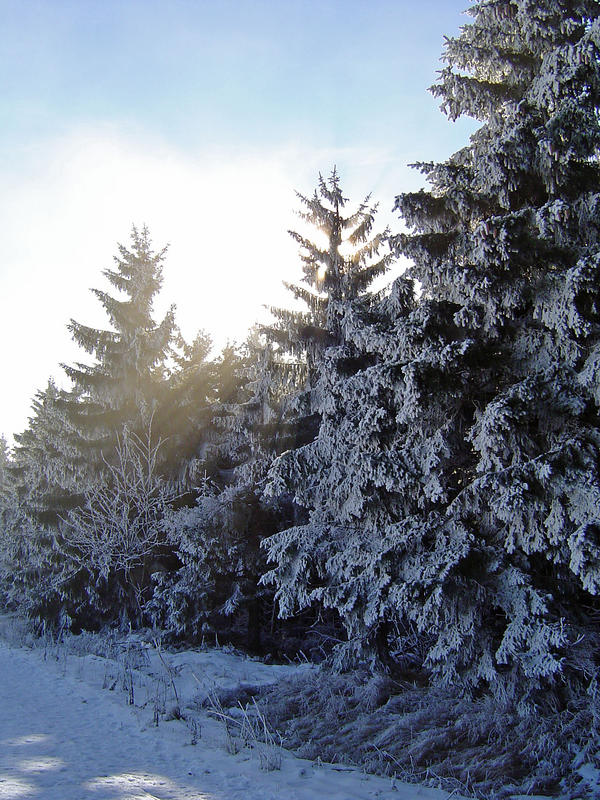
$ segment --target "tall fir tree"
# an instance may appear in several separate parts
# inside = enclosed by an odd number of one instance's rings
[[[393,258],[388,245],[389,229],[372,235],[377,205],[370,205],[370,194],[351,214],[344,211],[349,200],[343,195],[339,176],[335,166],[327,180],[319,174],[318,185],[311,197],[296,193],[304,209],[297,214],[314,232],[313,239],[296,231],[288,231],[300,246],[304,285],[284,283],[294,297],[306,306],[306,311],[271,308],[277,322],[264,331],[273,348],[269,369],[270,378],[280,383],[283,393],[278,434],[287,438],[287,449],[293,450],[313,440],[317,434],[321,416],[320,401],[316,389],[323,354],[327,348],[342,342],[341,318],[346,304],[360,297],[371,303],[375,297],[368,291],[374,281],[386,273]]]
[[[178,417],[175,408],[171,415],[164,415],[164,405],[169,402],[169,363],[176,337],[174,307],[170,308],[160,322],[154,319],[154,302],[162,284],[162,269],[166,248],[154,252],[147,227],[139,231],[133,226],[130,249],[119,244],[119,255],[115,257],[115,268],[102,272],[118,293],[117,297],[101,289],[93,289],[109,319],[110,329],[95,329],[72,320],[68,327],[74,339],[94,360],[90,364],[62,365],[78,391],[74,400],[64,402],[66,418],[77,436],[77,446],[85,467],[80,480],[80,491],[85,493],[84,506],[61,519],[67,549],[79,554],[82,567],[88,560],[82,540],[87,530],[102,530],[102,523],[91,525],[81,515],[85,512],[102,514],[106,490],[116,499],[123,490],[116,477],[127,474],[128,481],[145,470],[137,469],[134,458],[124,465],[123,452],[127,442],[144,442],[152,453],[152,480],[158,487],[161,464],[168,458],[162,443],[164,432],[159,428]],[[112,552],[108,569],[89,562],[89,593],[98,599],[93,602],[102,615],[123,613],[138,623],[143,612],[140,597],[144,601],[149,593],[151,565],[159,554],[170,560],[168,549],[160,547],[155,534],[157,522],[152,514],[152,534],[138,523],[146,517],[148,510],[133,499],[128,499],[129,514],[138,517],[127,522],[130,537],[135,529],[139,541],[127,543],[127,552],[140,554],[138,560],[130,561],[123,567],[113,545],[107,542],[107,551]],[[155,542],[152,550],[142,544],[148,541]],[[98,541],[89,544],[99,553]],[[107,537],[112,529],[108,522],[105,527]],[[142,578],[131,578],[139,571]]]
[[[598,385],[600,242],[596,219],[599,197],[600,3],[514,0],[510,2],[480,2],[471,9],[473,23],[447,44],[444,57],[448,65],[434,90],[451,119],[465,113],[484,122],[469,146],[441,165],[420,165],[433,190],[399,197],[396,205],[415,232],[398,240],[399,248],[415,260],[413,274],[421,283],[424,296],[445,305],[461,333],[465,351],[459,370],[470,376],[468,393],[454,404],[454,418],[464,430],[462,444],[448,463],[456,468],[448,483],[445,517],[463,542],[444,584],[429,591],[438,638],[428,657],[431,666],[451,679],[456,668],[473,682],[484,680],[522,695],[523,686],[557,685],[567,673],[592,677],[599,633],[593,621],[599,584],[598,535],[600,519]]]
[[[265,580],[275,582],[281,613],[286,616],[315,604],[341,611],[340,596],[324,596],[322,579],[327,571],[327,550],[340,545],[340,535],[351,500],[344,502],[343,495],[356,490],[358,483],[350,473],[353,468],[359,468],[366,442],[349,436],[352,427],[343,421],[345,413],[358,415],[362,409],[360,387],[354,384],[343,412],[335,381],[348,379],[371,364],[372,356],[349,339],[348,318],[355,314],[376,315],[382,293],[372,294],[367,291],[373,281],[387,270],[393,257],[390,253],[380,254],[386,245],[388,230],[369,239],[377,206],[369,207],[368,197],[355,213],[343,218],[341,211],[346,202],[341,192],[338,177],[334,170],[328,184],[320,177],[319,190],[311,199],[300,197],[309,210],[301,216],[327,235],[327,248],[321,248],[304,237],[292,233],[302,246],[305,279],[313,288],[313,293],[296,286],[291,289],[310,306],[304,315],[290,313],[279,317],[288,337],[278,339],[293,353],[305,353],[308,378],[305,390],[290,397],[289,405],[312,415],[312,434],[297,438],[295,445],[277,459],[270,472],[267,493],[269,497],[292,497],[297,506],[293,526],[275,535],[265,542],[271,559],[278,563]],[[368,421],[356,417],[362,435],[368,439]],[[363,524],[364,539],[368,540],[371,528]],[[353,629],[349,616],[341,612],[342,619]]]
[[[432,188],[398,197],[396,205],[412,231],[396,237],[397,251],[414,260],[408,276],[420,284],[417,306],[403,278],[395,284],[395,313],[388,300],[374,312],[356,307],[346,315],[346,338],[368,361],[349,376],[339,350],[329,350],[329,374],[322,369],[324,424],[313,446],[276,464],[272,480],[290,485],[310,512],[309,525],[279,534],[269,542],[279,594],[288,609],[315,600],[338,608],[355,649],[377,642],[390,653],[414,652],[436,681],[470,687],[491,686],[498,694],[525,702],[541,687],[558,686],[567,678],[592,679],[598,654],[597,599],[600,576],[599,393],[600,251],[597,218],[599,190],[600,11],[597,2],[486,0],[471,7],[472,22],[445,46],[446,67],[433,90],[452,119],[464,113],[484,123],[468,145],[442,164],[420,164]]]
[[[265,558],[259,542],[281,526],[282,503],[263,501],[261,494],[267,469],[283,439],[280,435],[276,401],[272,395],[276,383],[272,381],[268,364],[271,348],[260,346],[255,334],[250,336],[243,349],[228,345],[213,365],[214,402],[208,407],[210,419],[204,430],[202,445],[196,463],[205,470],[198,478],[196,493],[166,516],[166,529],[182,565],[174,573],[157,575],[154,597],[148,607],[154,621],[172,634],[198,640],[211,632],[221,641],[231,640],[244,644],[255,652],[265,646],[265,617],[272,609],[272,592],[258,584],[265,569]]]
[[[116,268],[102,272],[109,282],[120,294],[116,298],[104,290],[92,289],[109,317],[111,328],[103,330],[90,327],[72,320],[68,327],[76,343],[96,360],[90,364],[63,365],[66,372],[81,393],[76,402],[69,406],[68,411],[73,423],[80,432],[82,445],[90,455],[95,451],[109,458],[124,424],[143,429],[155,410],[164,390],[166,374],[166,364],[175,335],[174,308],[170,309],[159,323],[153,317],[153,304],[162,283],[162,264],[167,249],[153,252],[148,228],[144,227],[140,232],[133,226],[131,237],[131,250],[119,244],[119,255],[114,257]]]
[[[77,432],[71,429],[64,410],[64,400],[69,394],[50,381],[45,390],[36,393],[28,426],[22,433],[16,434],[13,455],[7,467],[7,484],[4,498],[2,520],[4,534],[2,578],[6,600],[35,617],[55,619],[62,613],[72,614],[81,601],[78,589],[68,600],[69,586],[81,585],[81,569],[71,558],[61,533],[60,517],[81,501],[80,479],[85,470],[77,443]]]
[[[194,490],[207,468],[205,452],[211,439],[214,426],[215,406],[218,402],[219,384],[219,366],[209,358],[212,347],[212,340],[209,334],[201,330],[189,345],[177,331],[170,358],[171,362],[166,379],[159,388],[159,393],[155,401],[152,427],[161,440],[159,462],[161,471],[177,493],[184,495]]]
[[[75,387],[70,391],[60,391],[51,386],[37,397],[29,428],[17,438],[14,468],[23,530],[29,541],[23,565],[39,583],[24,581],[24,597],[38,591],[40,612],[54,618],[65,613],[90,625],[120,614],[120,603],[128,604],[128,583],[112,573],[108,579],[87,561],[74,533],[72,510],[110,482],[126,434],[145,435],[161,402],[165,400],[168,360],[174,335],[173,309],[169,310],[161,322],[153,321],[153,302],[161,285],[164,250],[156,254],[152,249],[148,230],[133,228],[131,250],[120,245],[115,269],[103,273],[120,295],[116,298],[104,291],[93,290],[107,313],[112,328],[102,331],[71,321],[69,328],[76,342],[95,359],[90,363],[64,367]],[[152,430],[154,443],[160,439],[160,431]]]
[[[323,237],[322,245],[295,231],[289,233],[300,244],[304,286],[288,283],[284,283],[296,299],[302,301],[308,309],[304,312],[274,308],[270,309],[278,322],[266,330],[267,336],[285,353],[300,360],[306,369],[308,386],[312,385],[319,356],[325,347],[338,341],[340,336],[339,316],[344,303],[365,293],[376,279],[386,272],[392,258],[391,253],[380,254],[387,240],[388,230],[370,237],[377,209],[376,205],[370,206],[370,195],[359,206],[354,213],[343,215],[348,200],[343,194],[335,166],[328,180],[319,175],[318,187],[310,197],[296,193],[305,210],[299,211],[299,217]]]

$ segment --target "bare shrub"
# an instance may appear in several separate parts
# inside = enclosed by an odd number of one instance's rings
[[[146,568],[152,557],[164,543],[163,519],[166,511],[176,497],[159,474],[157,466],[162,440],[153,441],[151,418],[142,437],[126,428],[118,441],[113,462],[104,461],[105,471],[104,479],[85,492],[83,505],[70,511],[67,517],[62,520],[65,525],[65,540],[74,550],[81,564],[94,570],[106,580],[113,572],[124,576],[125,583],[134,591],[138,607],[141,607],[141,594],[148,579]]]

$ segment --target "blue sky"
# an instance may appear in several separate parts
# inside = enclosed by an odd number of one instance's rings
[[[360,139],[398,146],[404,137],[429,139],[432,132],[422,130],[425,120],[435,126],[437,110],[422,92],[432,82],[441,49],[441,36],[456,32],[465,0],[424,0],[417,4],[408,0],[210,0],[78,0],[69,3],[56,0],[2,2],[4,67],[1,88],[4,133],[18,149],[45,136],[61,135],[75,123],[112,122],[133,133],[143,129],[186,149],[217,144],[270,145],[298,137],[312,145],[348,146]]]
[[[294,224],[295,190],[311,193],[317,174],[337,164],[346,193],[357,202],[370,191],[380,203],[382,224],[398,224],[390,213],[395,193],[420,186],[420,177],[406,165],[416,160],[442,160],[465,144],[474,127],[469,120],[449,124],[426,89],[436,78],[444,35],[454,35],[466,21],[464,0],[361,0],[76,0],[0,0],[0,343],[3,371],[14,389],[0,407],[0,431],[10,434],[24,428],[32,395],[53,375],[61,381],[59,362],[79,359],[65,328],[70,316],[87,324],[103,325],[105,321],[88,288],[104,285],[100,270],[110,266],[117,240],[126,243],[131,224],[148,224],[157,244],[172,243],[165,269],[163,305],[176,302],[183,331],[190,337],[200,327],[213,332],[217,343],[240,337],[261,312],[261,303],[286,303],[280,281],[299,277],[299,258],[286,230]]]

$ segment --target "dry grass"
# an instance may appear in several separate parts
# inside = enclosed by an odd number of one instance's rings
[[[478,700],[464,699],[450,693],[410,685],[395,686],[382,677],[370,676],[366,673],[336,674],[321,670],[282,683],[266,692],[259,700],[260,707],[272,725],[281,732],[284,746],[293,749],[302,757],[357,765],[369,771],[396,777],[401,780],[433,786],[483,800],[506,798],[513,794],[541,794],[566,798],[600,798],[600,786],[584,782],[574,768],[574,756],[587,750],[587,758],[594,763],[599,746],[591,747],[589,742],[599,743],[596,715],[599,705],[587,694],[568,710],[559,713],[522,717],[512,708],[499,706],[489,697]]]
[[[281,770],[282,760],[281,737],[272,731],[264,714],[254,700],[246,705],[239,703],[234,713],[232,709],[225,710],[217,695],[210,695],[207,702],[209,714],[222,723],[224,727],[226,738],[226,749],[231,754],[236,754],[244,747],[253,751],[258,755],[260,769],[267,771]]]

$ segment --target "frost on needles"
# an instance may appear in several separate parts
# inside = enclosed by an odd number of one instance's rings
[[[473,21],[445,45],[445,67],[432,90],[451,119],[467,114],[483,123],[468,145],[443,163],[418,164],[430,189],[398,196],[395,204],[409,230],[395,237],[395,249],[414,263],[379,305],[356,300],[339,304],[339,339],[321,355],[314,395],[321,422],[316,440],[279,459],[272,469],[271,492],[285,485],[310,515],[307,524],[287,529],[266,542],[274,568],[266,578],[275,582],[284,614],[316,602],[338,610],[350,640],[339,655],[377,651],[384,659],[424,664],[435,681],[473,687],[488,685],[501,696],[526,699],[537,689],[575,677],[591,680],[599,640],[594,620],[600,576],[599,392],[600,254],[598,221],[599,181],[600,20],[598,2],[477,2],[470,11]]]

